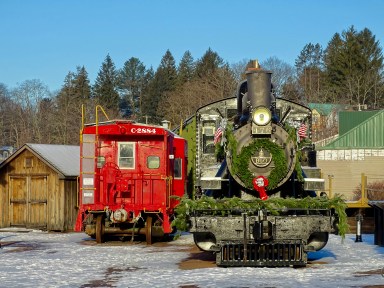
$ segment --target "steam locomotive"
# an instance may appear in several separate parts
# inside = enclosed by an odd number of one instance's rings
[[[151,244],[154,238],[160,238],[171,234],[173,230],[171,223],[174,216],[174,208],[179,202],[174,196],[183,197],[186,185],[187,142],[183,139],[165,127],[161,126],[141,124],[126,120],[108,120],[84,125],[81,132],[81,150],[79,204],[79,212],[76,224],[75,231],[84,231],[99,243],[104,242],[107,236],[123,238],[144,236],[147,243]]]
[[[290,207],[277,205],[279,199],[317,199],[317,191],[324,191],[324,182],[316,165],[316,153],[310,140],[311,112],[309,108],[289,100],[275,97],[271,80],[272,72],[261,69],[257,61],[251,61],[244,80],[238,86],[235,97],[215,102],[200,108],[196,114],[196,191],[197,197],[209,196],[218,199],[229,199],[235,197],[242,201],[257,204],[254,208],[224,208],[195,209],[189,218],[190,224],[190,231],[193,235],[195,243],[201,250],[215,252],[217,266],[302,266],[307,264],[307,252],[320,250],[327,244],[329,234],[337,231],[337,217],[332,209],[325,209],[297,206]],[[264,201],[277,208],[272,211],[259,204]]]

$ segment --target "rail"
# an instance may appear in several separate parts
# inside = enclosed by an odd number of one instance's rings
[[[347,200],[346,203],[349,208],[372,208],[369,204],[370,201],[380,200],[384,200],[384,175],[379,176],[375,176],[371,175],[368,177],[365,173],[361,173],[360,187],[359,191],[343,191],[343,194],[352,194],[360,198],[357,200]],[[328,188],[324,190],[327,193],[329,198],[333,198],[337,194],[341,194],[336,192],[334,188],[333,183],[336,179],[332,175],[328,175]],[[369,184],[373,180],[379,181],[383,182],[380,188],[372,188]],[[357,196],[354,192],[359,192]]]

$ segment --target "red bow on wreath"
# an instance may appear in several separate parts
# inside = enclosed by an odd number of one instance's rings
[[[266,177],[262,176],[259,176],[255,178],[252,181],[254,188],[259,194],[261,200],[266,200],[268,199],[268,195],[266,193],[266,189],[264,188],[268,186],[268,180]]]

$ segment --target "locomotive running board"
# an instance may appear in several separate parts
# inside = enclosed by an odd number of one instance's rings
[[[221,247],[220,252],[216,253],[216,265],[225,267],[232,266],[268,267],[289,266],[305,266],[307,262],[307,254],[304,250],[304,244],[299,240],[296,241],[292,241],[285,243],[248,243],[245,245],[241,242],[228,241],[228,242],[223,241],[220,245]]]

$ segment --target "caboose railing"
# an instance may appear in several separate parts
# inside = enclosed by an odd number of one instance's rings
[[[87,134],[85,140],[83,134],[85,123],[85,105],[82,105],[82,124],[80,132],[80,146],[81,152],[80,159],[81,157],[80,170],[80,178],[82,182],[79,188],[81,192],[82,198],[82,203],[87,203],[84,201],[89,201],[93,203],[95,200],[95,195],[96,187],[94,186],[95,180],[94,176],[95,174],[95,168],[97,164],[97,153],[99,137],[98,133],[99,115],[100,110],[109,121],[109,118],[104,109],[100,105],[96,105],[95,109],[96,125],[96,131],[95,135]],[[93,180],[85,185],[84,178]],[[85,200],[86,193],[89,199]]]
[[[96,130],[96,134],[98,134],[99,115],[99,111],[101,111],[104,115],[108,121],[110,120],[108,116],[105,111],[101,105],[96,105],[95,110]],[[81,135],[83,130],[83,129],[85,125],[85,105],[83,104],[81,109],[82,113],[82,118]]]

